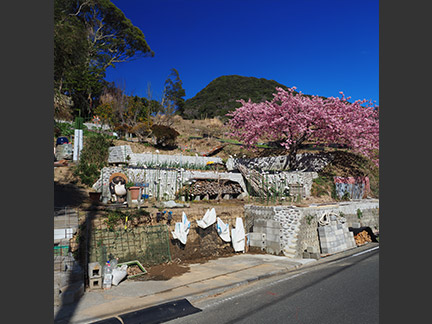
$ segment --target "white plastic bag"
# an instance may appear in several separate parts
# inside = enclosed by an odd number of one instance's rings
[[[231,241],[229,225],[228,222],[226,225],[218,216],[217,219],[217,226],[216,224],[218,234],[221,238],[222,240],[226,242],[230,242]]]
[[[126,277],[127,273],[127,265],[122,265],[121,267],[117,267],[112,270],[112,284],[116,286],[120,283],[121,280]]]
[[[216,213],[214,208],[213,207],[210,211],[208,208],[202,220],[197,220],[197,222],[198,226],[204,229],[208,227],[216,222]]]
[[[242,219],[238,216],[236,219],[236,224],[235,228],[231,230],[231,234],[233,247],[235,252],[238,252],[243,251],[244,253],[245,245],[245,232]]]
[[[174,239],[179,239],[182,244],[186,244],[187,238],[188,232],[189,234],[190,225],[190,221],[187,220],[187,216],[183,211],[182,216],[182,222],[178,222],[175,224],[175,228],[173,232],[171,232],[173,236]]]

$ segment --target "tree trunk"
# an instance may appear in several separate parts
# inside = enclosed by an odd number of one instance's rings
[[[293,144],[290,148],[289,151],[289,161],[288,163],[289,169],[293,171],[296,170],[296,169],[298,165],[296,157],[297,153],[298,150],[300,146],[307,138],[307,133],[303,133],[303,135],[296,141]]]
[[[289,151],[288,165],[289,169],[289,170],[293,171],[296,169],[297,165],[297,161],[296,157],[298,149],[298,147],[297,143],[291,147]]]

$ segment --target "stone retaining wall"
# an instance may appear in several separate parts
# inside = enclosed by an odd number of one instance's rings
[[[185,184],[196,179],[230,180],[239,183],[244,193],[244,196],[247,196],[247,190],[241,174],[237,173],[233,173],[210,171],[194,171],[177,169],[173,170],[169,169],[156,169],[124,167],[106,167],[101,170],[101,175],[97,182],[93,185],[93,189],[102,193],[102,198],[110,198],[109,185],[109,178],[114,173],[120,172],[126,175],[131,182],[148,183],[148,187],[144,187],[144,194],[149,195],[149,198],[155,198],[161,200],[172,200],[176,198],[176,192]]]
[[[171,155],[151,153],[133,153],[129,145],[124,145],[120,146],[109,147],[109,152],[108,163],[115,164],[125,164],[131,166],[162,167],[179,168],[186,168],[190,167],[199,168],[205,168],[208,162],[222,163],[222,159],[218,157],[187,156],[185,155]]]
[[[279,171],[288,170],[290,156],[286,155],[282,156],[253,158],[249,159],[243,158],[231,158],[227,160],[226,164],[229,171],[237,169],[237,165],[241,164],[247,167],[262,171]],[[297,165],[297,170],[300,170],[310,172],[317,172],[323,169],[326,165],[332,161],[334,157],[331,153],[303,153],[296,155]]]
[[[348,227],[360,227],[367,226],[373,230],[379,230],[379,201],[375,199],[337,203],[328,205],[304,207],[284,206],[263,206],[245,205],[245,232],[250,234],[250,245],[260,248],[270,253],[277,254],[281,252],[290,257],[301,258],[306,250],[309,257],[319,257],[318,253],[335,253],[352,247],[351,238],[347,232]],[[334,213],[339,219],[342,215],[347,221],[333,232],[321,230],[322,234],[326,234],[325,244],[321,244],[318,228],[318,221],[324,213]],[[277,238],[275,229],[280,230]],[[330,245],[326,245],[328,241],[335,242]],[[331,249],[337,242],[338,246]],[[340,229],[343,233],[335,231]],[[332,223],[330,225],[339,226]],[[338,235],[343,234],[343,238]]]

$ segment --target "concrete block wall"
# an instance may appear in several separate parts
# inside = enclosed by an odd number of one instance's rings
[[[134,166],[147,165],[156,166],[157,164],[180,168],[190,166],[201,167],[205,167],[208,162],[222,163],[222,159],[218,157],[189,156],[185,155],[166,155],[162,154],[142,153],[132,153],[129,165]]]
[[[313,258],[318,255],[319,255],[320,251],[320,245],[317,228],[317,217],[306,214],[301,218],[299,231],[298,235],[297,254],[307,258]],[[306,250],[306,256],[304,255]]]
[[[338,215],[342,215],[345,217],[348,227],[353,227],[353,223],[359,223],[363,226],[368,226],[372,228],[376,227],[379,228],[379,200],[375,199],[364,199],[364,200],[334,203],[323,205],[304,207],[300,208],[305,215],[307,215],[318,218],[324,214],[332,212]],[[357,215],[357,210],[362,211],[362,217],[359,219]]]
[[[186,156],[188,155],[173,155],[146,153],[133,153],[131,147],[128,145],[109,147],[109,152],[108,163],[119,163],[126,164],[130,166],[147,166],[156,167],[157,165],[161,166],[178,167],[180,168],[190,166],[205,167],[208,162],[222,163],[222,159],[218,157]]]
[[[353,202],[349,203],[340,203],[340,212],[342,212],[347,221],[348,227],[356,227],[357,224],[360,227],[369,227],[373,230],[379,230],[379,200],[371,199],[366,201]],[[358,209],[361,211],[361,215],[359,219],[357,211]]]
[[[302,216],[301,212],[294,207],[280,206],[273,207],[245,205],[246,232],[251,232],[250,242],[250,246],[259,247],[268,252],[274,254],[278,254],[282,251],[286,256],[293,257],[299,257],[297,250],[297,238],[300,227],[300,223]]]
[[[282,250],[283,247],[281,242],[282,230],[279,222],[272,220],[256,219],[253,226],[254,231],[252,237],[250,237],[250,245],[260,247],[264,249],[269,253],[274,254],[279,254]]]
[[[65,256],[54,256],[54,306],[60,306],[72,303],[80,298],[84,293],[84,274],[82,269],[71,255]]]
[[[355,246],[353,235],[348,229],[354,222],[358,222],[357,209],[362,210],[362,216],[360,220],[361,226],[368,226],[374,229],[374,226],[379,226],[379,201],[374,199],[364,201],[337,203],[326,205],[305,207],[283,206],[263,206],[245,205],[245,222],[246,233],[250,233],[256,241],[251,241],[251,246],[255,246],[260,247],[270,253],[274,253],[274,249],[267,249],[267,241],[273,242],[274,236],[268,236],[276,233],[272,230],[278,227],[273,223],[268,221],[276,221],[280,227],[280,232],[279,243],[282,251],[286,256],[298,258],[303,257],[305,251],[310,255],[317,255],[320,251],[325,254],[338,252]],[[334,213],[339,216],[333,218],[330,224],[319,229],[318,224],[318,220],[325,213]],[[343,214],[346,223],[337,223],[337,218]]]
[[[245,229],[246,233],[252,232],[256,232],[253,230],[254,222],[257,219],[268,220],[273,220],[275,215],[274,207],[270,206],[262,206],[248,205],[244,205],[245,215]]]
[[[302,185],[304,189],[304,193],[303,198],[311,196],[311,190],[313,182],[313,179],[317,178],[318,176],[317,172],[306,172],[294,171],[290,172],[286,171],[282,171],[277,173],[265,175],[265,182],[271,187],[275,188],[279,192],[284,192],[286,187],[289,191],[290,185]]]
[[[321,251],[322,254],[331,254],[343,251],[352,248],[357,247],[354,239],[353,232],[350,232],[346,223],[340,223],[336,221],[331,221],[329,225],[319,226],[318,229]]]

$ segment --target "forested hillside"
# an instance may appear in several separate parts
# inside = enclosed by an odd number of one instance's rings
[[[273,80],[269,80],[262,78],[248,77],[236,75],[227,75],[216,78],[211,82],[194,97],[186,100],[184,108],[184,117],[190,119],[212,118],[218,116],[225,116],[227,112],[231,111],[241,106],[236,100],[242,99],[247,100],[250,98],[253,102],[260,102],[273,99],[272,94],[276,92],[275,87],[281,87],[287,90],[287,86],[281,84]]]

